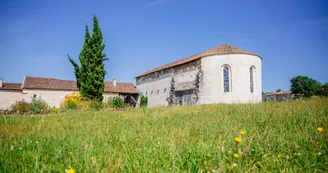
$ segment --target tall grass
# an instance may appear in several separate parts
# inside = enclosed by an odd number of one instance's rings
[[[278,103],[246,104],[242,105],[209,105],[156,108],[150,109],[144,108],[122,112],[91,111],[87,112],[78,112],[74,111],[56,114],[32,116],[13,116],[0,118],[0,172],[63,172],[67,169],[72,168],[79,172],[327,172],[328,158],[328,140],[327,136],[328,124],[328,99],[313,99],[309,100]],[[237,144],[234,140],[235,137],[240,137],[243,141]],[[316,129],[321,126],[324,130],[321,134]],[[239,130],[246,130],[246,135],[241,135]],[[238,158],[233,156],[238,153]]]

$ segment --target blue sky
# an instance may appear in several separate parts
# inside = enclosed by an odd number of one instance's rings
[[[66,56],[67,52],[76,60],[83,44],[85,24],[92,28],[92,18],[94,13],[98,17],[106,45],[105,52],[110,60],[105,63],[107,71],[106,80],[112,80],[115,76],[119,82],[134,82],[135,76],[153,68],[206,50],[226,43],[263,56],[263,91],[270,91],[280,88],[286,90],[290,88],[290,78],[299,75],[306,75],[324,83],[328,82],[328,0],[276,0],[272,1],[254,0],[201,0],[132,0],[83,1],[61,0],[52,1],[42,0],[27,1],[23,0],[2,0],[0,4],[0,77],[9,82],[22,82],[24,75],[65,79],[75,79],[73,68]]]

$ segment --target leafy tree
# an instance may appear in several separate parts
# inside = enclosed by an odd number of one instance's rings
[[[324,83],[326,84],[322,85],[320,91],[319,89],[319,93],[321,96],[325,96],[328,97],[328,83]]]
[[[276,92],[281,92],[283,90],[281,89],[277,89]]]
[[[103,42],[103,36],[99,24],[98,20],[95,15],[93,18],[93,32],[91,36],[89,32],[88,27],[86,25],[85,38],[82,50],[79,55],[80,65],[79,65],[68,55],[69,60],[74,67],[76,79],[77,81],[77,85],[82,96],[92,100],[96,100],[100,102],[103,100],[104,84],[104,80],[106,73],[104,66],[104,61],[109,60],[103,52],[105,45]]]
[[[142,95],[141,97],[140,106],[141,107],[146,107],[148,102],[148,97]]]
[[[319,82],[314,79],[310,78],[306,76],[298,76],[296,77],[295,77],[290,80],[291,84],[291,89],[292,93],[306,97],[310,97],[318,93],[319,90],[321,85]]]

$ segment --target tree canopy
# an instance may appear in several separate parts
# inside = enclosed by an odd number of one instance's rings
[[[319,91],[321,87],[321,84],[317,81],[314,79],[310,78],[306,76],[299,76],[295,77],[290,80],[291,84],[291,89],[292,93],[303,96],[304,97],[310,97],[314,95],[318,94]]]
[[[103,53],[105,46],[103,42],[103,36],[99,24],[98,20],[96,16],[93,17],[93,32],[91,36],[87,24],[85,31],[85,37],[83,46],[79,56],[80,66],[68,55],[67,55],[72,65],[73,65],[79,91],[82,96],[92,100],[103,101],[104,83],[104,79],[107,72],[106,71],[104,65],[104,61],[108,60],[105,53]]]

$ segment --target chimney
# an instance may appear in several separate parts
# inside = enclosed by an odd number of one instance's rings
[[[0,78],[0,88],[4,87],[3,86],[3,80],[4,79]]]
[[[113,81],[113,85],[115,88],[116,84],[116,78],[114,78]]]

